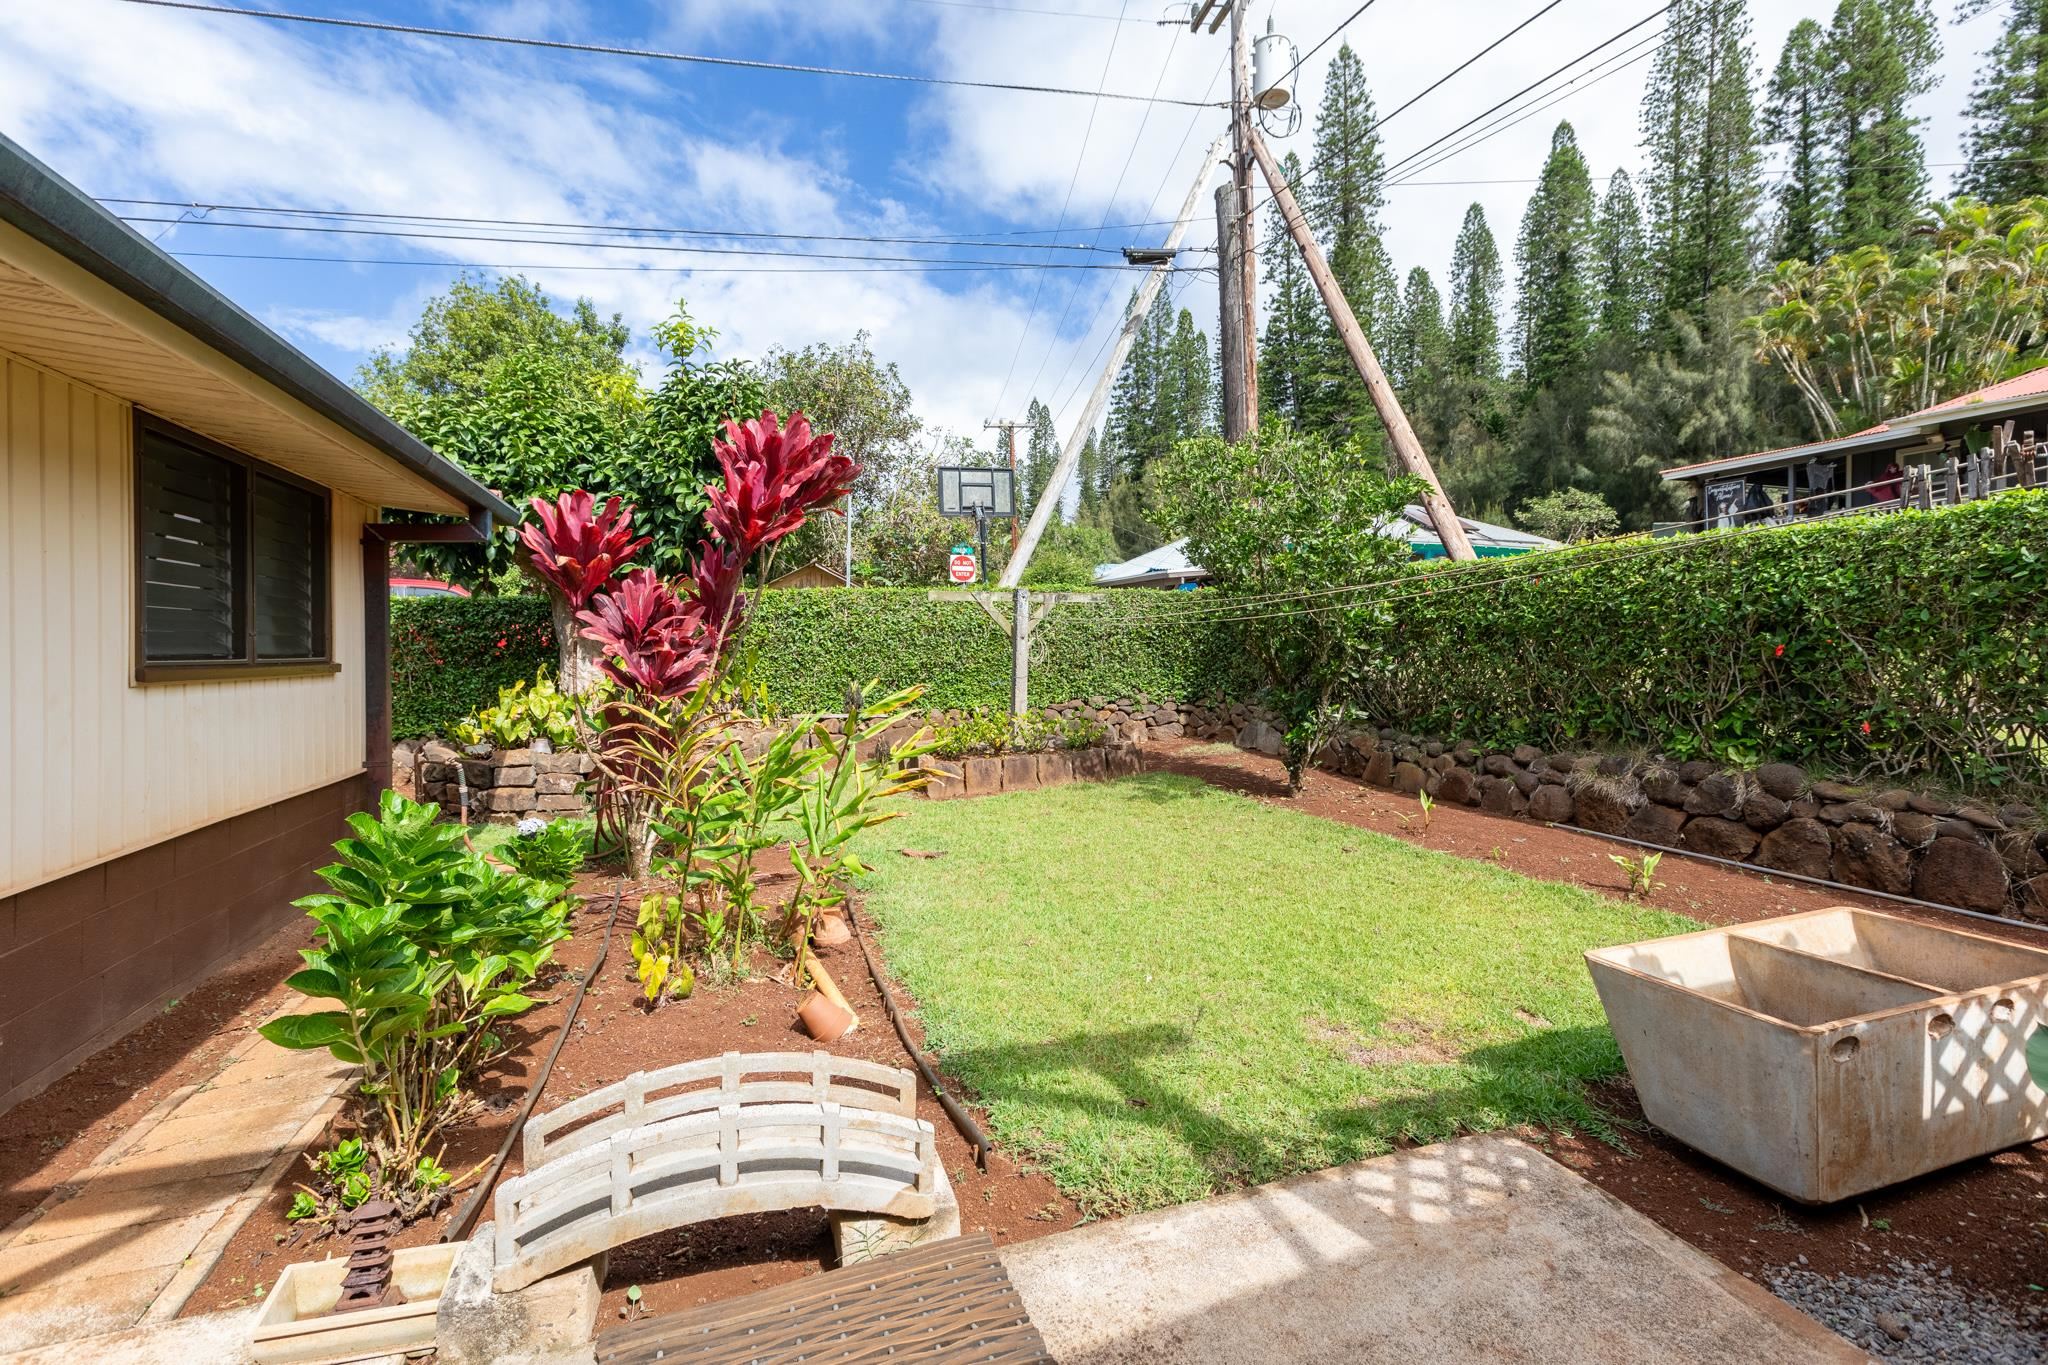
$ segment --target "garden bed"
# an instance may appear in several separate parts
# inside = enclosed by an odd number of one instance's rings
[[[643,1006],[626,942],[639,897],[659,884],[626,886],[609,957],[590,985],[574,1033],[564,1047],[537,1108],[542,1112],[633,1072],[728,1051],[808,1050],[817,1046],[794,1023],[800,993],[775,978],[785,965],[756,950],[750,979],[734,984],[712,984],[702,969],[695,994],[651,1012]],[[827,1269],[834,1263],[829,1222],[819,1209],[722,1220],[635,1243],[612,1253],[600,1325],[738,1295]],[[562,970],[546,989],[547,1003],[510,1023],[513,1052],[495,1066],[479,1092],[492,1112],[455,1132],[441,1163],[451,1171],[465,1172],[494,1153],[529,1083],[560,1029],[577,978],[596,957],[619,877],[588,871],[576,883],[586,902],[555,958]],[[919,1082],[919,1116],[934,1124],[943,1161],[957,1189],[965,1231],[985,1230],[1001,1245],[1073,1226],[1080,1215],[1044,1175],[1021,1169],[1003,1153],[994,1154],[985,1175],[927,1087]],[[184,1310],[187,1315],[249,1303],[289,1262],[338,1254],[332,1240],[308,1245],[285,1217],[292,1191],[276,1190],[232,1240],[218,1265]],[[861,1019],[860,1028],[831,1045],[830,1052],[910,1067],[854,944],[818,950]],[[795,878],[785,859],[772,855],[763,859],[762,896],[771,905],[786,897]],[[453,1205],[406,1228],[396,1246],[432,1242],[455,1214]],[[516,1145],[503,1176],[522,1171]],[[633,1285],[642,1291],[637,1308],[625,1296]]]

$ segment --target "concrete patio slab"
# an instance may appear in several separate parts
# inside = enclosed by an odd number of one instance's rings
[[[1866,1360],[1861,1352],[1520,1141],[1492,1134],[1404,1152],[1209,1200],[1039,1239],[1005,1250],[1004,1265],[1052,1353],[1066,1365],[1193,1362],[1516,1362],[1567,1365],[1817,1365]]]

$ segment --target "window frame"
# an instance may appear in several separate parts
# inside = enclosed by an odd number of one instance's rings
[[[133,679],[139,685],[328,675],[341,670],[334,656],[332,591],[334,527],[332,490],[195,433],[136,407],[132,429],[131,490],[130,508],[133,567]],[[147,657],[147,579],[143,465],[146,439],[150,434],[238,466],[242,472],[235,499],[234,611],[241,654],[235,659],[152,660]],[[271,478],[313,495],[320,509],[315,518],[322,530],[321,543],[314,557],[313,636],[320,653],[303,658],[257,658],[256,646],[252,474]]]

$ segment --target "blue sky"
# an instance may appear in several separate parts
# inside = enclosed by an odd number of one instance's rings
[[[1062,227],[1018,240],[1109,246],[1160,240],[1164,226],[1098,228],[1172,217],[1222,114],[1174,106],[819,77],[511,48],[146,8],[107,0],[9,0],[0,7],[0,128],[94,195],[533,221],[911,237],[993,235]],[[871,332],[877,352],[901,364],[927,421],[979,439],[984,417],[1020,414],[1032,395],[1077,415],[1102,344],[1135,277],[1111,271],[982,271],[848,262],[240,229],[190,222],[136,224],[172,252],[346,257],[348,262],[185,257],[187,263],[338,373],[348,376],[375,347],[400,341],[423,301],[471,262],[519,266],[562,301],[583,293],[627,318],[639,340],[681,295],[733,355]],[[1152,23],[1171,7],[1142,0],[679,0],[666,3],[247,0],[296,12],[812,64],[1201,99],[1217,91],[1225,40]],[[1482,201],[1507,251],[1556,118],[1572,118],[1596,174],[1634,166],[1643,61],[1586,84],[1555,106],[1389,193],[1389,241],[1398,266],[1443,270],[1467,203]],[[1381,109],[1390,109],[1539,7],[1538,0],[1380,0],[1345,32],[1364,57]],[[1387,126],[1387,147],[1402,156],[1656,7],[1651,0],[1566,0],[1515,40]],[[2001,21],[1995,14],[1949,30],[1942,88],[1925,101],[1931,161],[1954,162],[1970,72]],[[660,243],[979,260],[1112,260],[1096,253],[696,237]],[[1306,49],[1357,8],[1355,0],[1282,0],[1254,5]],[[1832,11],[1822,0],[1754,4],[1758,61],[1767,73],[1792,22]],[[1174,287],[1206,329],[1215,312],[1212,277],[1182,275]],[[1314,109],[1323,56],[1305,68],[1301,98]],[[181,211],[122,204],[124,214],[176,218]],[[445,231],[534,235],[530,230],[451,226]],[[1188,241],[1207,246],[1214,231],[1198,220]]]

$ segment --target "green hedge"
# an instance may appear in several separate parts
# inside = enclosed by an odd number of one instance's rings
[[[932,602],[924,589],[773,590],[757,595],[744,664],[748,682],[764,686],[771,705],[783,711],[838,710],[848,685],[878,679],[889,688],[925,683],[927,704],[939,708],[1008,705],[1011,645],[1008,633],[972,602]],[[1036,704],[1099,696],[1187,698],[1242,692],[1250,683],[1243,656],[1226,632],[1195,619],[1202,594],[1121,593],[1094,603],[1064,604],[1051,612],[1034,635],[1031,693]]]
[[[1490,744],[1617,745],[1738,762],[1785,760],[1846,772],[1923,773],[1972,784],[2041,784],[2048,776],[2048,493],[2020,493],[1938,512],[1845,518],[1778,529],[1739,530],[1666,541],[1632,541],[1424,571],[1375,611],[1356,611],[1361,706],[1377,723]]]
[[[537,666],[555,667],[558,657],[546,598],[534,597],[402,598],[391,601],[392,726],[395,739],[448,734],[457,721],[495,702],[498,690],[517,680],[533,678]]]

